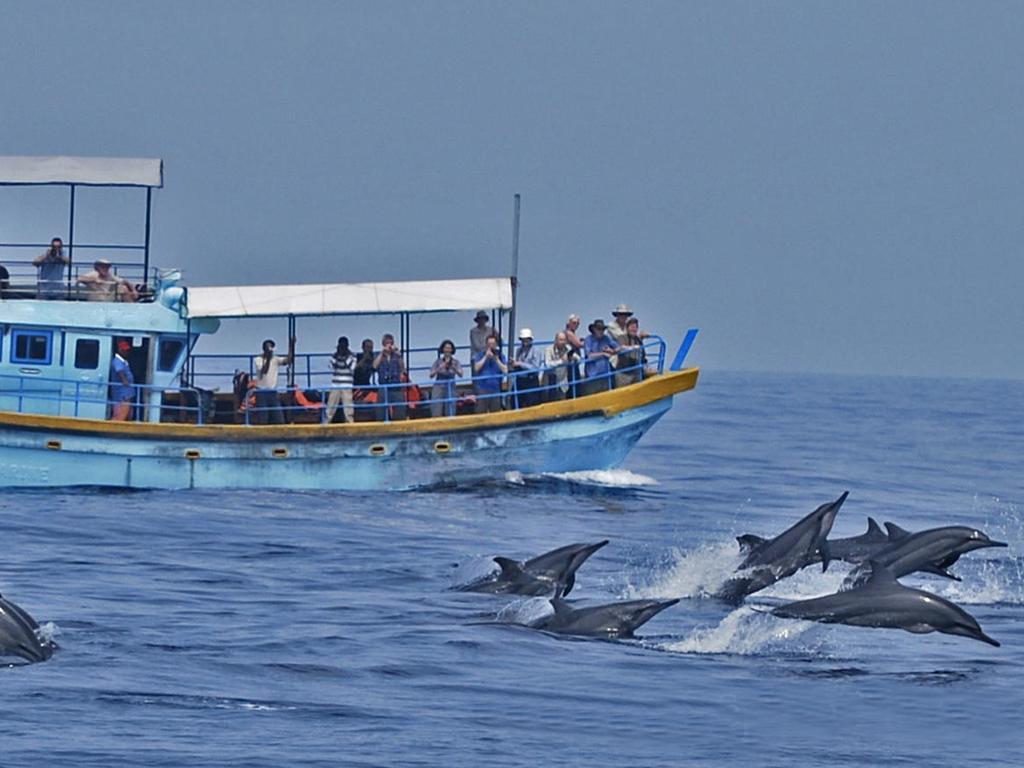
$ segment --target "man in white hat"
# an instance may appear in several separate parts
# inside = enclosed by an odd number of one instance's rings
[[[519,333],[520,345],[511,364],[514,389],[516,393],[515,400],[519,408],[526,407],[539,404],[541,399],[539,389],[539,372],[543,366],[542,357],[533,345],[533,331],[528,328],[522,328]]]
[[[613,311],[613,320],[607,327],[607,335],[620,346],[624,346],[627,333],[627,323],[633,312],[629,306],[625,304],[619,304]]]
[[[94,262],[94,270],[78,277],[77,282],[86,287],[86,298],[90,301],[103,301],[110,302],[114,301],[133,302],[137,301],[137,294],[133,286],[126,280],[116,275],[111,272],[111,262],[105,259],[99,259]]]

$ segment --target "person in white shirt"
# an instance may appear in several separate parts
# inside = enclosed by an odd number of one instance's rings
[[[256,408],[253,413],[253,421],[258,424],[283,424],[285,420],[279,396],[276,390],[278,386],[279,370],[280,366],[289,367],[292,361],[291,356],[286,357],[274,355],[275,343],[272,339],[265,339],[262,345],[262,355],[253,358],[253,380],[256,391]]]

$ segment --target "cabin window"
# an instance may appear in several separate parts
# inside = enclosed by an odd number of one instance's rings
[[[74,368],[79,369],[93,370],[99,367],[99,352],[100,344],[98,339],[77,339],[75,349]]]
[[[52,353],[53,331],[46,331],[12,330],[11,363],[50,365],[52,361]]]
[[[169,338],[165,338],[160,340],[158,360],[158,371],[174,371],[185,345],[184,339]]]

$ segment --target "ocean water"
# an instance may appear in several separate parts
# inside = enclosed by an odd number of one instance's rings
[[[1024,383],[708,373],[643,440],[621,470],[561,476],[508,476],[475,487],[394,494],[259,492],[16,492],[0,498],[0,592],[29,610],[62,645],[51,662],[0,666],[0,764],[98,766],[575,765],[700,766],[1020,765],[1024,745]],[[964,638],[811,624],[772,618],[763,607],[833,591],[845,568],[808,569],[736,609],[699,596],[722,580],[736,561],[735,534],[773,535],[847,488],[851,494],[833,529],[840,536],[861,533],[869,515],[914,529],[956,523],[978,526],[1011,547],[968,554],[956,565],[962,584],[925,577],[907,580],[958,602],[1004,645],[998,649]],[[638,640],[617,642],[559,638],[510,624],[548,611],[545,602],[456,592],[451,586],[486,571],[495,553],[524,558],[567,543],[605,539],[611,541],[580,570],[573,598],[600,601],[646,596],[685,597],[640,630]]]

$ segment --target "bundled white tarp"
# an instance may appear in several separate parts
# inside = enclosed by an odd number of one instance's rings
[[[414,313],[510,308],[512,300],[511,278],[497,278],[367,283],[202,287],[187,288],[187,310],[189,318],[223,318]]]
[[[81,185],[163,187],[163,163],[161,159],[48,156],[0,156],[0,185],[74,184]]]

